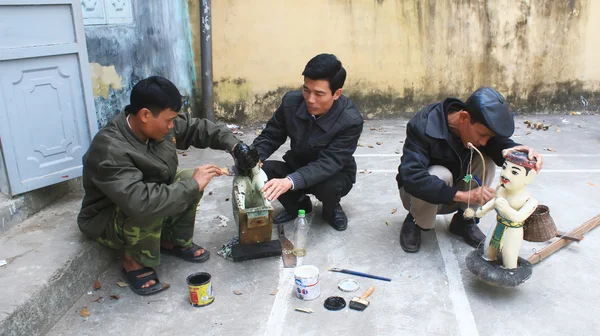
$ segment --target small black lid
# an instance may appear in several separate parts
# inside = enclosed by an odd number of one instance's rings
[[[343,297],[335,296],[331,296],[326,299],[324,303],[324,307],[329,310],[334,311],[340,310],[344,308],[346,306],[346,302]]]

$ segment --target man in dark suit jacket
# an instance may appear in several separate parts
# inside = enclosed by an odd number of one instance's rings
[[[274,217],[274,223],[278,224],[295,219],[300,208],[309,213],[312,209],[312,203],[306,194],[312,194],[323,203],[322,215],[334,229],[341,231],[347,229],[347,218],[340,204],[341,198],[348,194],[356,180],[357,167],[353,155],[363,128],[363,118],[352,102],[341,93],[347,75],[341,63],[333,54],[319,54],[308,62],[303,72],[304,80],[302,91],[290,91],[284,96],[281,104],[262,132],[253,142],[263,164],[262,168],[270,179],[264,186],[265,197],[270,200],[278,199],[286,210]],[[267,160],[289,137],[291,141],[291,148],[283,157],[284,161]]]

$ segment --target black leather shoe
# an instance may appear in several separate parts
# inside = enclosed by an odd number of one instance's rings
[[[328,212],[324,206],[323,211],[323,218],[328,221],[331,226],[335,229],[339,231],[343,231],[347,229],[348,220],[341,206],[342,205],[338,205]]]
[[[290,213],[284,210],[275,216],[274,216],[273,220],[273,224],[280,224],[291,221],[297,218],[297,212],[295,213]],[[310,213],[312,210],[312,204],[309,197],[305,196],[304,197],[300,202],[299,209],[304,209],[306,214]]]
[[[484,242],[486,237],[478,227],[478,219],[465,219],[463,215],[463,211],[458,211],[453,217],[449,226],[449,231],[452,233],[462,237],[466,243],[475,248],[477,248],[480,244]]]
[[[289,213],[285,210],[274,216],[273,220],[273,224],[280,224],[288,222],[296,219],[297,217],[297,213]]]
[[[421,242],[421,233],[422,229],[414,222],[413,216],[409,213],[405,219],[402,226],[400,233],[400,244],[402,248],[405,252],[411,253],[415,253],[420,250]]]

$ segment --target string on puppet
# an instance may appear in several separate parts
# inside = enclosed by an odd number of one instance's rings
[[[468,173],[463,180],[468,181],[468,189],[469,191],[468,196],[467,207],[469,210],[470,206],[470,192],[472,189],[471,184],[473,179],[472,170],[472,163],[473,151],[471,148],[470,153],[470,155],[468,167]],[[475,181],[478,185],[477,181]]]
[[[469,183],[468,188],[468,197],[467,208],[464,213],[464,218],[473,218],[475,215],[475,210],[470,207],[470,193],[472,189],[471,181],[474,179],[472,173],[473,151],[476,151],[480,156],[483,167],[483,178],[480,184],[476,179],[475,181],[481,189],[480,201],[483,202],[484,199],[483,194],[484,191],[482,187],[484,182],[486,178],[485,174],[486,174],[485,160],[482,153],[469,141],[466,146],[470,149],[469,170],[468,174],[462,179],[466,182]]]

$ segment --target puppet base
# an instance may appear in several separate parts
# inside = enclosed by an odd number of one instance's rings
[[[466,258],[466,265],[469,270],[482,281],[490,285],[498,287],[513,288],[521,284],[530,278],[532,274],[532,264],[528,261],[522,258],[518,257],[518,267],[515,269],[506,269],[502,267],[502,260],[490,261],[483,260],[483,249],[482,247],[469,253]]]
[[[252,244],[237,244],[232,246],[231,256],[234,262],[249,260],[260,258],[276,256],[280,256],[282,253],[282,248],[281,244],[279,240],[273,240],[260,243]]]

